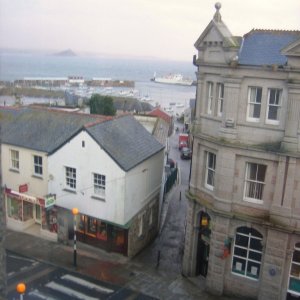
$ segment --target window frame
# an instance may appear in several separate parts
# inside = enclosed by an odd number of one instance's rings
[[[249,86],[248,89],[247,108],[247,121],[252,122],[259,122],[261,117],[262,105],[262,94],[263,90],[262,87],[256,86]],[[259,117],[250,116],[252,105],[255,109],[255,105],[259,105],[260,109],[259,110]],[[251,98],[252,93],[251,92],[254,88],[255,90],[255,98],[253,102]],[[257,102],[258,90],[260,90],[260,102]],[[254,108],[253,113],[255,110]]]
[[[224,107],[224,84],[222,83],[217,83],[217,96],[218,94],[217,103],[217,113],[219,117],[221,117],[223,113]]]
[[[267,108],[266,111],[266,124],[277,125],[279,124],[280,120],[280,114],[282,106],[282,89],[278,88],[268,88]],[[277,118],[276,120],[272,119],[269,119],[270,106],[271,107],[275,107],[277,108],[276,115],[277,113]],[[270,104],[270,98],[272,90],[273,92],[274,90],[276,94],[275,99],[278,99],[278,104]],[[277,98],[277,93],[279,94]]]
[[[105,175],[98,173],[93,173],[93,193],[95,197],[105,198],[106,190],[106,175]],[[96,179],[96,177],[100,177],[100,179]],[[99,192],[97,192],[97,187],[98,189]],[[102,192],[99,191],[101,190]]]
[[[42,177],[43,175],[43,157],[39,155],[34,154],[33,157],[33,173],[35,176]],[[41,164],[40,162],[36,162],[35,158],[40,158],[41,160]],[[36,172],[36,168],[40,169],[40,173],[38,172]]]
[[[212,81],[208,81],[207,84],[207,111],[206,109],[207,114],[212,115],[213,109],[213,91],[214,83]]]
[[[290,289],[291,281],[291,279],[299,282],[299,286],[300,284],[300,243],[298,242],[299,243],[295,243],[294,248],[293,255],[292,255],[290,264],[288,281],[287,290],[287,292],[293,294],[291,295],[300,296],[300,290],[298,291],[297,291]],[[299,272],[298,276],[293,275],[291,274],[293,271],[293,264],[297,266],[298,268],[298,272]],[[298,255],[299,261],[294,260],[295,255],[296,257],[296,252],[298,252]]]
[[[20,155],[19,150],[14,149],[10,149],[10,169],[16,171],[20,172]],[[14,156],[13,153],[16,154],[14,158]]]
[[[65,166],[65,183],[66,189],[74,191],[76,191],[77,181],[77,175],[76,168]],[[74,174],[71,176],[69,175]],[[69,173],[68,171],[69,169]],[[72,183],[73,181],[73,185]]]
[[[262,164],[254,162],[246,162],[245,174],[244,185],[244,189],[243,200],[249,202],[260,204],[264,203],[263,202],[263,199],[264,187],[266,183],[267,165]],[[258,167],[260,166],[265,168],[264,173],[264,181],[261,181],[257,180],[258,169],[257,167],[256,174],[256,180],[249,178],[247,178],[248,175],[250,171],[248,172],[250,165],[255,165]],[[261,186],[261,192],[258,192],[259,193],[261,194],[261,198],[258,198],[248,197],[246,194],[248,190],[248,188],[247,187],[252,183],[254,183],[255,193],[257,193],[257,188],[258,185]]]
[[[212,191],[214,190],[215,182],[216,164],[216,154],[212,152],[208,151],[205,151],[205,187],[208,189]],[[212,177],[213,185],[209,184],[208,183],[209,175],[210,171],[212,173]],[[210,155],[213,155],[213,167],[209,166],[210,158],[209,160]]]
[[[238,228],[237,227],[235,235],[232,255],[231,268],[231,274],[252,280],[257,281],[258,282],[262,267],[263,250],[263,246],[261,243],[261,249],[258,249],[252,246],[258,244],[252,241],[261,242],[263,241],[263,236],[260,232],[253,228],[250,228],[246,226],[242,226]],[[254,275],[250,276],[251,273],[247,272],[248,268],[252,263],[255,267],[255,264],[259,266],[258,272],[257,276]],[[244,261],[245,266],[244,271],[236,269],[236,263],[241,263],[236,260]],[[238,236],[241,236],[244,240],[248,239],[247,246],[237,244]],[[255,254],[254,253],[260,256],[260,260],[255,259],[248,256]],[[245,254],[244,256],[236,254],[238,249],[241,253],[244,252]],[[249,233],[243,233],[242,231],[246,229],[248,231],[249,229]]]

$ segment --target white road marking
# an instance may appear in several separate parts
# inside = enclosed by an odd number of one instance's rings
[[[69,296],[74,297],[78,299],[87,300],[100,300],[97,298],[91,297],[81,293],[73,290],[73,289],[65,287],[62,285],[56,283],[52,281],[48,283],[45,286],[49,288],[60,292]]]
[[[28,293],[29,296],[32,296],[30,295],[40,298],[38,299],[47,300],[58,300],[57,298],[53,298],[45,295],[41,293],[37,290],[35,290]]]
[[[78,284],[100,292],[107,293],[107,294],[115,292],[114,291],[114,290],[104,287],[98,285],[90,282],[86,280],[73,276],[69,274],[66,274],[61,277],[62,279],[70,281]]]

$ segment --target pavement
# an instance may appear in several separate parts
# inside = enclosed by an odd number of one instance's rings
[[[103,281],[108,282],[140,292],[158,299],[201,299],[203,300],[230,299],[225,297],[219,297],[208,294],[205,290],[205,286],[204,279],[200,277],[194,278],[188,278],[181,275],[180,269],[168,267],[169,262],[163,267],[163,262],[164,256],[162,255],[159,266],[157,266],[157,248],[154,244],[161,245],[161,235],[164,230],[163,227],[167,217],[169,209],[171,203],[175,201],[181,205],[178,201],[178,196],[182,190],[182,186],[176,184],[168,194],[164,201],[162,215],[162,231],[154,242],[151,251],[151,244],[147,251],[141,253],[135,257],[130,259],[120,254],[110,253],[83,243],[77,242],[77,267],[73,267],[73,245],[71,240],[70,245],[66,245],[48,240],[22,232],[7,230],[6,242],[6,249],[19,254],[44,262],[89,276]]]

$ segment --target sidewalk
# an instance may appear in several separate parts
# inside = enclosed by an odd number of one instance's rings
[[[149,252],[145,255],[130,259],[124,256],[114,253],[109,253],[103,250],[78,242],[77,245],[77,266],[76,271],[83,274],[124,287],[139,291],[147,295],[160,299],[168,300],[179,299],[200,299],[204,300],[229,299],[225,297],[215,297],[207,294],[204,290],[204,282],[199,278],[186,278],[177,272],[168,271],[162,268],[157,268],[155,262],[157,258],[147,256]],[[6,249],[19,254],[61,267],[74,271],[73,260],[73,244],[66,245],[54,242],[21,232],[17,232],[8,230],[6,240]],[[178,199],[181,186],[176,184],[168,194],[165,200],[163,214],[164,222],[166,218],[169,204],[172,199]]]

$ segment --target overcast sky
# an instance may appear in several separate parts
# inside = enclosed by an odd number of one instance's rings
[[[86,52],[147,57],[164,58],[190,61],[192,56],[195,52],[194,43],[211,20],[215,12],[215,1],[210,0],[54,0],[0,0],[0,48],[56,50],[61,51],[69,48],[78,53]],[[233,35],[243,35],[254,28],[265,29],[277,29],[300,30],[300,0],[223,0],[220,12],[223,20]]]

